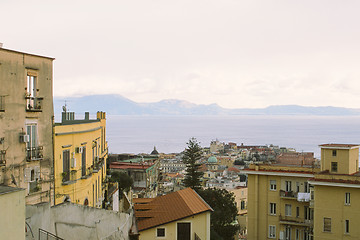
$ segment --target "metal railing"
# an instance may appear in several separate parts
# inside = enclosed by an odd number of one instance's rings
[[[27,148],[26,150],[27,154],[27,158],[25,158],[29,161],[34,160],[39,160],[43,158],[43,147],[41,146],[37,146],[39,147],[35,147]]]
[[[39,228],[39,240],[64,240],[64,239],[57,236],[45,230]]]
[[[27,96],[25,97],[26,101],[26,110],[29,111],[42,111],[42,102],[43,98],[37,97],[31,97]]]
[[[297,198],[297,192],[290,191],[280,190],[280,197],[295,198]]]

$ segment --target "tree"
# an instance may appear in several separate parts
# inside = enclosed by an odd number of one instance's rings
[[[211,217],[211,239],[215,239],[232,240],[241,227],[237,224],[234,224],[238,211],[237,208],[234,194],[225,189],[209,188],[204,190],[198,190],[199,195],[209,204],[214,211],[212,212]]]
[[[111,173],[111,177],[110,181],[113,182],[118,182],[119,192],[121,195],[119,196],[122,196],[122,193],[125,191],[129,191],[131,186],[132,186],[133,182],[133,180],[127,173],[118,171],[115,171]]]
[[[184,184],[186,187],[190,187],[195,190],[200,189],[201,187],[201,178],[203,174],[203,173],[199,171],[200,165],[198,162],[201,158],[202,154],[202,148],[200,147],[200,143],[198,142],[196,138],[191,138],[187,144],[187,147],[184,152],[182,160],[186,165],[186,171],[184,180]]]

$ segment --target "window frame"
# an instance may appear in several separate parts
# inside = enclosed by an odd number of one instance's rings
[[[331,233],[331,218],[325,217],[323,219],[323,232],[327,232]],[[329,222],[326,222],[327,221]]]
[[[346,192],[345,195],[345,205],[350,205],[351,203],[351,196],[350,192]]]
[[[165,238],[166,236],[166,228],[164,227],[158,227],[160,228],[156,228],[156,237],[159,238]],[[159,235],[159,229],[160,231],[163,230],[163,236],[161,235]]]
[[[276,226],[274,225],[269,225],[268,230],[268,238],[274,238],[275,240],[276,236]]]
[[[334,173],[338,172],[338,162],[331,162],[331,172],[336,172]]]
[[[276,180],[270,180],[270,185],[269,190],[272,191],[276,191],[277,189],[277,187]]]
[[[285,216],[291,217],[292,215],[292,205],[290,204],[285,204]]]
[[[345,227],[344,231],[345,229],[344,233],[346,234],[350,234],[349,229],[350,231],[349,226],[350,228],[349,224],[350,226],[350,222],[347,218],[344,223],[345,223],[345,224],[344,228]]]
[[[290,181],[285,181],[285,191],[287,192],[291,192],[292,190],[292,182]]]
[[[337,150],[332,150],[332,156],[335,157],[337,156]]]
[[[275,216],[276,216],[276,203],[270,203],[269,206],[270,210],[269,208],[269,214]]]

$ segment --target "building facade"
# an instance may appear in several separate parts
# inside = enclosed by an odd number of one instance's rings
[[[0,48],[0,92],[0,184],[21,188],[25,189],[26,200],[26,204],[34,204],[42,202],[50,202],[53,186],[53,146],[52,135],[53,113],[53,98],[52,94],[53,76],[53,58],[46,57]]]
[[[85,119],[81,120],[75,120],[74,112],[62,112],[62,122],[54,124],[54,140],[55,170],[55,205],[65,201],[69,201],[75,203],[94,207],[101,208],[104,200],[106,187],[106,163],[108,155],[108,149],[106,139],[106,116],[104,112],[97,112],[96,119],[89,119],[89,113],[85,113]]]
[[[319,167],[315,164],[311,166],[302,165],[268,165],[264,164],[252,165],[243,172],[248,174],[248,239],[275,239],[294,240],[360,239],[360,230],[356,227],[360,217],[360,183],[359,160],[359,145],[349,144],[322,144],[321,149],[321,162]]]

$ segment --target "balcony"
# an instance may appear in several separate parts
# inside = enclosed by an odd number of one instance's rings
[[[31,112],[41,112],[42,110],[42,102],[43,98],[41,97],[33,97],[27,96],[25,97],[26,101],[26,111]]]
[[[279,218],[280,224],[290,225],[303,226],[309,227],[313,226],[313,222],[312,220],[308,220],[301,218],[288,216],[284,216],[280,215]]]
[[[280,190],[280,197],[282,198],[291,199],[295,199],[296,201],[297,197],[297,192],[290,191]]]
[[[26,155],[26,160],[29,161],[39,160],[43,159],[43,147],[41,146],[37,146],[39,147],[35,147],[27,148],[26,150],[27,154]]]

